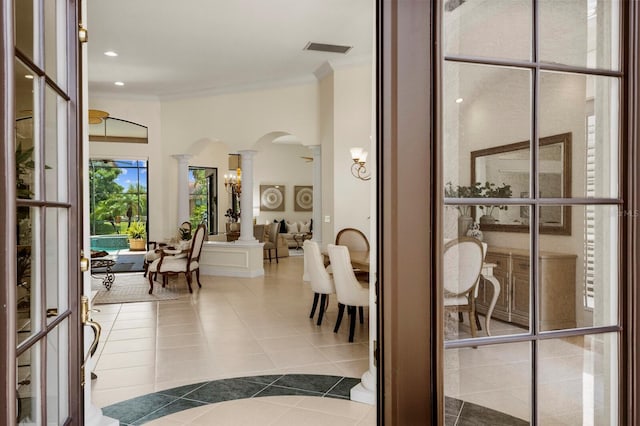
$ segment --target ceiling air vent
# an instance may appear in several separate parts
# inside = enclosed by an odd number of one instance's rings
[[[309,42],[303,50],[307,50],[325,52],[346,54],[348,52],[352,49],[352,46],[347,46],[328,44],[319,43],[313,42]]]

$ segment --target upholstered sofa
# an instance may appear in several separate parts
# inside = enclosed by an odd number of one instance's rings
[[[303,241],[302,237],[298,237],[299,242],[295,240],[295,234],[305,234],[304,239],[308,239],[311,237],[312,229],[312,219],[305,221],[290,222],[283,219],[280,226],[280,234],[285,240],[288,247],[293,248],[302,247]]]

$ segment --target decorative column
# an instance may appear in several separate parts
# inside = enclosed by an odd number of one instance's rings
[[[257,243],[257,239],[253,236],[253,195],[254,191],[253,178],[253,158],[257,151],[253,150],[243,150],[238,152],[241,154],[241,169],[242,171],[240,205],[240,213],[241,233],[238,241],[246,243]]]
[[[178,171],[177,195],[178,199],[177,222],[176,226],[178,226],[184,222],[189,220],[189,188],[188,181],[189,167],[188,160],[193,156],[188,154],[179,154],[171,156],[178,161]]]
[[[307,147],[312,151],[313,161],[313,209],[312,216],[313,220],[312,241],[316,242],[322,247],[322,172],[321,149],[321,145],[312,145]]]

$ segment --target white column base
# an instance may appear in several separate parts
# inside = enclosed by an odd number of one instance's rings
[[[119,426],[119,420],[114,419],[107,417],[102,414],[102,410],[96,407],[92,403],[85,414],[85,425],[90,426]]]
[[[376,382],[375,375],[369,370],[363,374],[362,378],[361,383],[353,387],[350,391],[350,399],[353,401],[374,405],[376,404]]]

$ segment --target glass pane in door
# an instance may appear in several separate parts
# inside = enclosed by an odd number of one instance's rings
[[[541,139],[539,168],[540,190],[540,197],[549,198],[592,197],[618,197],[620,127],[619,123],[619,79],[611,77],[589,75],[573,73],[540,72],[540,117],[539,126]],[[545,151],[560,146],[559,141],[551,145],[541,146],[545,138],[557,138],[562,135],[564,150],[561,157]]]
[[[40,282],[41,270],[39,261],[40,257],[38,238],[40,228],[40,218],[41,212],[40,208],[19,207],[17,209],[17,219],[18,223],[17,236],[18,244],[16,248],[17,262],[17,300],[16,309],[17,341],[19,345],[33,335],[41,330],[41,306],[42,294],[40,288]]]
[[[66,0],[45,0],[44,5],[44,48],[45,70],[48,76],[54,80],[63,90],[66,89],[66,61],[59,59],[66,57],[66,43],[65,36],[66,22],[65,6]]]
[[[514,68],[447,62],[444,67],[443,110],[444,114],[443,131],[443,172],[444,182],[449,182],[454,186],[495,185],[502,188],[503,183],[510,184],[508,177],[501,175],[502,171],[510,172],[523,182],[522,187],[528,188],[530,171],[528,145],[531,135],[531,71]],[[485,162],[477,165],[471,162],[474,152]],[[519,151],[507,149],[514,143],[524,143]],[[482,192],[479,196],[484,196],[487,192]]]
[[[14,67],[15,88],[16,132],[15,150],[16,158],[17,198],[28,199],[33,198],[35,189],[34,168],[34,146],[36,139],[34,125],[34,92],[37,87],[37,76],[30,70],[20,60],[14,60]]]
[[[570,209],[572,219],[572,232],[570,236],[541,238],[540,243],[541,258],[540,287],[540,330],[545,331],[561,329],[616,325],[618,321],[619,258],[618,254],[619,240],[619,216],[621,212],[618,206],[606,205],[574,205],[572,206],[545,206],[548,210]]]
[[[531,35],[532,23],[532,9],[530,0],[472,0],[468,1],[450,0],[441,2],[444,4],[445,54],[526,60],[530,59],[532,50],[532,39]]]
[[[16,0],[14,3],[14,9],[15,18],[14,22],[15,28],[15,39],[16,47],[29,58],[36,63],[34,56],[34,39],[33,35],[34,9],[34,4],[37,3],[33,0]]]
[[[616,70],[620,70],[620,41],[621,29],[620,24],[621,2],[617,0],[539,0],[539,53],[541,61],[584,67]]]
[[[41,362],[40,348],[41,342],[39,341],[32,346],[18,357],[17,362],[17,382],[16,386],[17,396],[17,423],[20,425],[42,425],[40,387],[42,383],[40,372]]]
[[[49,333],[46,339],[47,351],[46,387],[47,415],[48,424],[53,424],[62,425],[68,415],[68,405],[63,403],[66,401],[65,397],[68,393],[69,386],[68,381],[68,351],[64,349],[68,341],[68,321],[66,319]]]
[[[63,236],[68,235],[68,213],[66,209],[56,208],[47,208],[46,213],[45,240],[46,304],[46,311],[47,323],[54,321],[59,313],[62,313],[67,307],[68,292],[67,288],[68,278],[68,272],[67,268],[69,256],[68,240]]]
[[[539,425],[618,425],[618,337],[615,333],[582,336],[577,336],[561,339],[542,340],[538,344],[538,357],[539,361],[538,372],[538,409]]]
[[[67,191],[67,177],[68,169],[66,151],[67,137],[66,132],[67,110],[67,102],[61,97],[50,87],[46,85],[45,96],[45,150],[44,154],[45,170],[45,185],[46,199],[50,201],[66,202],[68,200]]]
[[[444,389],[445,393],[445,425],[529,425],[531,405],[531,344],[527,342],[514,343],[451,349],[445,351]]]

